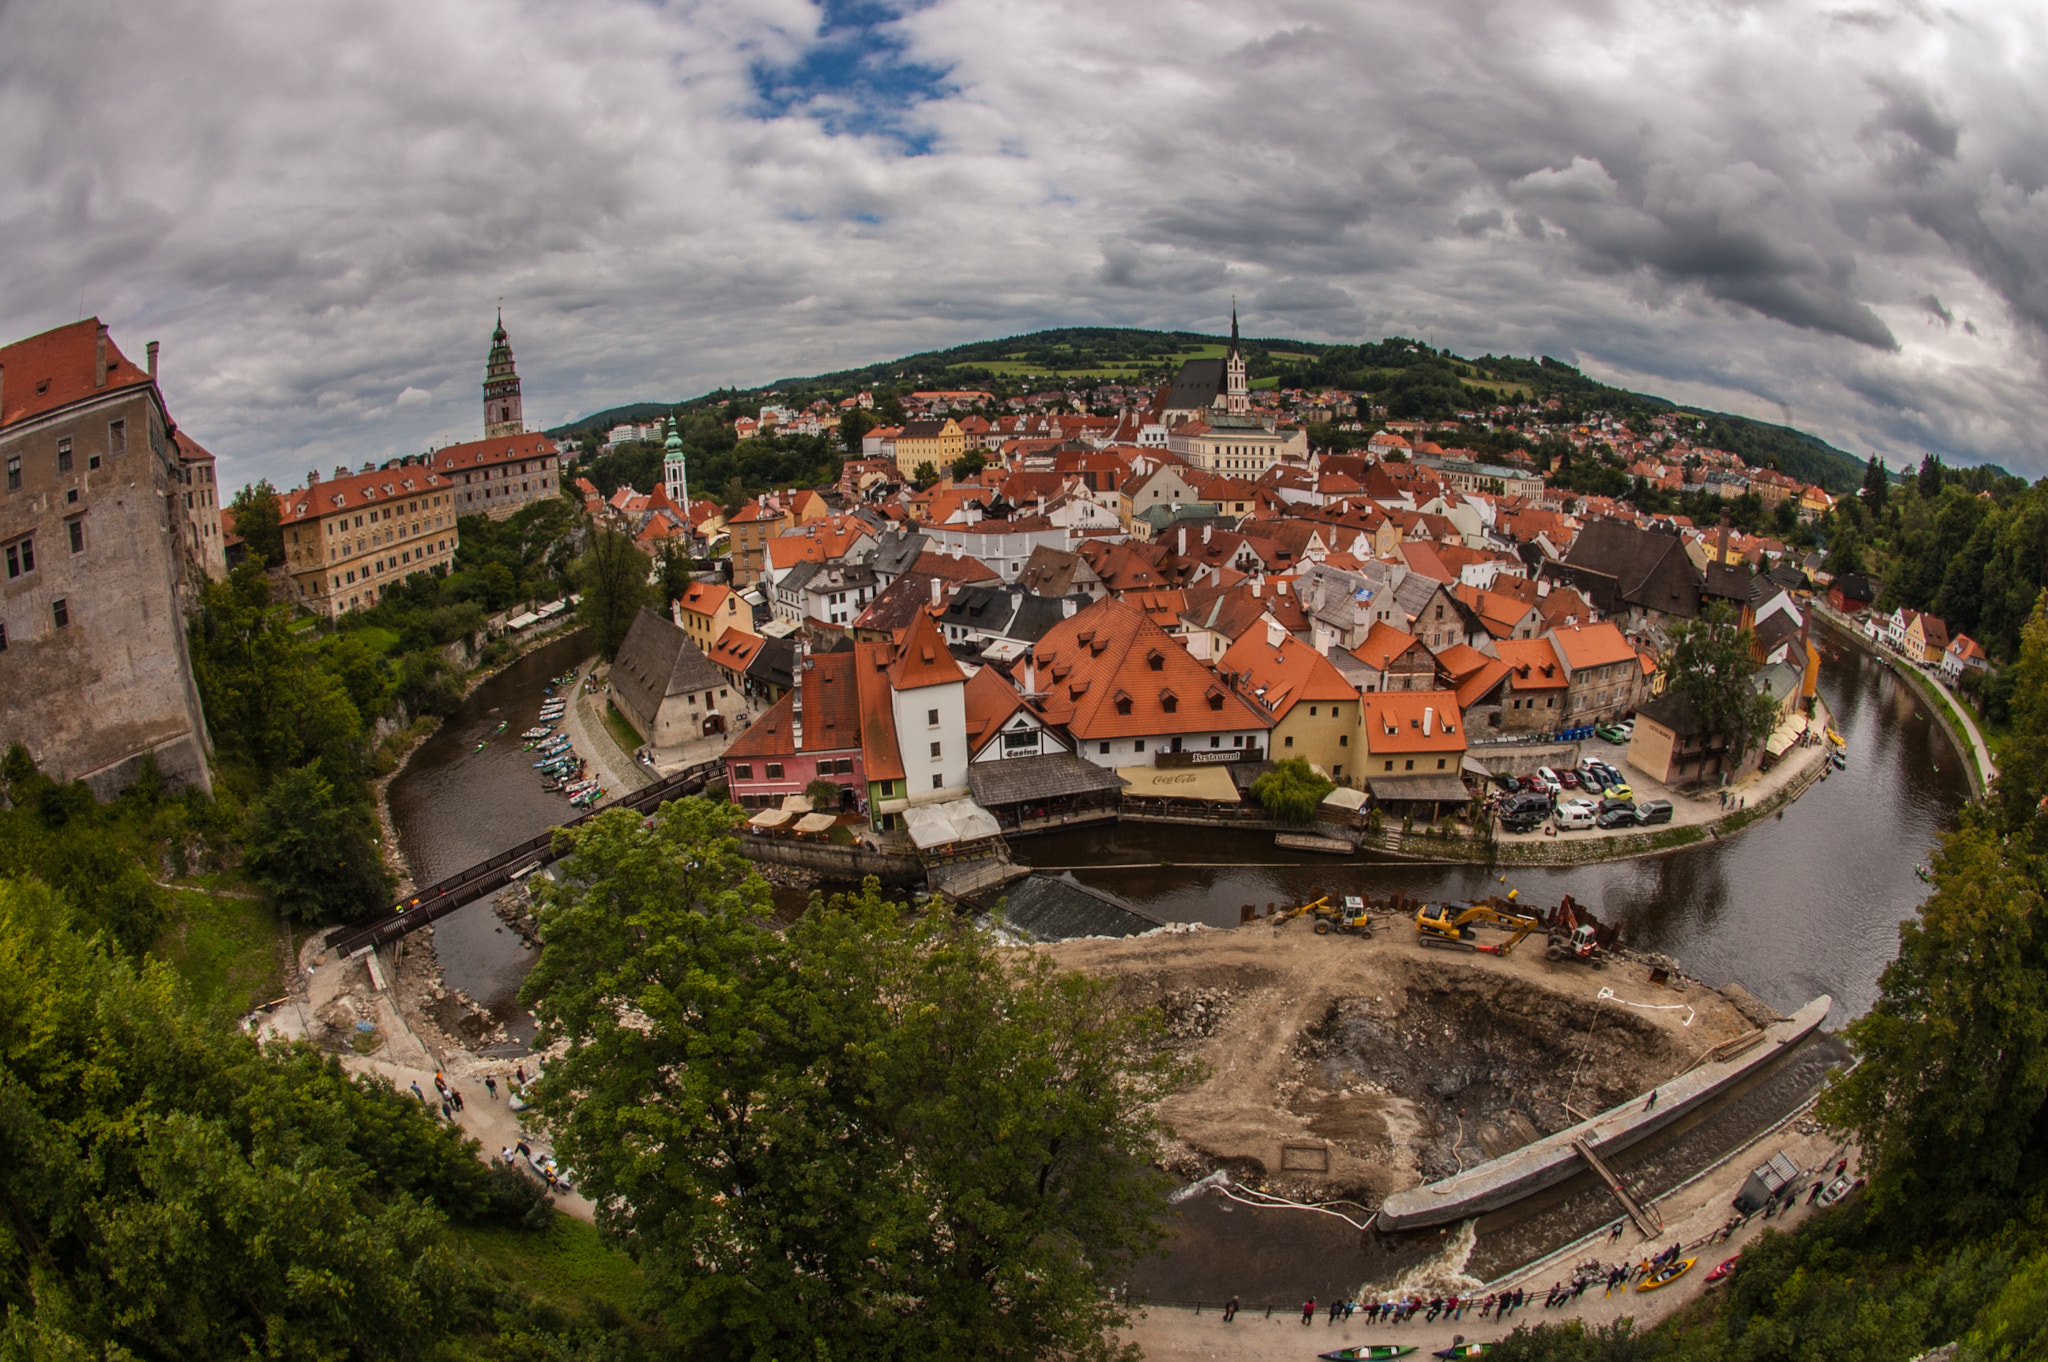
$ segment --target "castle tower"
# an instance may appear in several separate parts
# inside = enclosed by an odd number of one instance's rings
[[[1249,408],[1247,368],[1241,351],[1237,313],[1233,302],[1230,345],[1226,357],[1226,405],[1228,413],[1240,415],[1248,413]]]
[[[681,513],[688,514],[686,453],[673,414],[669,419],[664,454],[664,480],[668,497]]]
[[[492,339],[484,385],[485,438],[524,434],[524,426],[520,383],[500,311]]]

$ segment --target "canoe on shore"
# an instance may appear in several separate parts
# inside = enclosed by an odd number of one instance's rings
[[[1636,1286],[1636,1291],[1643,1292],[1658,1289],[1675,1281],[1691,1269],[1696,1263],[1696,1258],[1683,1258],[1664,1265],[1654,1271]]]
[[[1373,1344],[1345,1348],[1318,1354],[1322,1362],[1378,1362],[1404,1357],[1417,1351],[1416,1345]]]

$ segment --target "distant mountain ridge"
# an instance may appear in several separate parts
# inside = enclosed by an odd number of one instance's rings
[[[1370,392],[1394,414],[1432,420],[1487,400],[1558,398],[1570,411],[1603,409],[1625,417],[1687,412],[1708,423],[1700,441],[1736,452],[1751,464],[1773,464],[1792,477],[1843,492],[1860,486],[1866,462],[1798,429],[1610,387],[1553,358],[1465,357],[1398,336],[1361,346],[1246,336],[1242,343],[1254,385]],[[1081,381],[1094,385],[1169,376],[1186,358],[1219,351],[1228,338],[1195,332],[1083,327],[1054,329],[966,344],[740,390],[721,390],[674,405],[691,409],[736,402],[751,410],[773,392],[792,402],[871,389],[906,392],[919,388],[978,386],[1006,396]],[[641,422],[674,409],[665,404],[640,402],[601,411],[547,431],[558,439],[628,421]]]

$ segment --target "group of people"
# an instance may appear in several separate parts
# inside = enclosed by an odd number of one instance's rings
[[[1460,1320],[1476,1306],[1480,1318],[1505,1319],[1508,1314],[1526,1304],[1529,1298],[1528,1291],[1519,1289],[1489,1294],[1482,1298],[1453,1294],[1439,1295],[1426,1299],[1417,1294],[1369,1303],[1340,1299],[1328,1301],[1325,1307],[1330,1326],[1362,1313],[1366,1323],[1405,1324],[1419,1314],[1426,1325],[1439,1320]],[[1305,1325],[1312,1323],[1318,1311],[1316,1299],[1311,1297],[1303,1302],[1301,1322]],[[1238,1302],[1234,1296],[1224,1311],[1225,1323],[1230,1322],[1237,1312]],[[1558,1304],[1558,1289],[1554,1289],[1549,1304]]]
[[[436,1070],[432,1081],[437,1093],[437,1099],[428,1099],[416,1079],[409,1084],[410,1090],[417,1099],[431,1108],[437,1101],[444,1120],[454,1125],[457,1116],[465,1110],[464,1099],[458,1087],[441,1072]],[[522,1064],[516,1067],[514,1080],[507,1080],[510,1091],[517,1092],[525,1086],[526,1078]],[[482,1082],[491,1100],[499,1100],[498,1084],[494,1075],[486,1075]]]

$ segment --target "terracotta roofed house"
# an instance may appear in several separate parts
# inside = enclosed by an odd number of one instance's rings
[[[331,617],[376,604],[388,587],[421,571],[447,572],[458,544],[457,517],[462,514],[456,489],[442,476],[423,464],[415,463],[309,481],[308,486],[280,494],[280,527],[287,568],[311,610]]]
[[[610,701],[649,745],[673,748],[702,737],[724,733],[734,709],[731,681],[687,635],[671,621],[643,606],[619,649],[610,670]]]
[[[801,666],[802,696],[794,688],[780,698],[727,748],[723,758],[731,798],[745,809],[779,808],[790,795],[803,795],[812,781],[825,779],[840,788],[839,807],[852,811],[863,806],[868,777],[863,726],[855,675],[858,664],[854,651],[809,656]]]
[[[444,447],[428,456],[431,466],[453,490],[458,515],[484,514],[496,521],[507,518],[529,504],[560,495],[559,474],[561,456],[555,441],[544,434],[508,434]]]
[[[1243,695],[1273,719],[1270,749],[1274,761],[1302,757],[1338,783],[1356,784],[1359,768],[1355,743],[1361,695],[1332,662],[1270,620],[1263,627],[1244,632],[1218,662],[1217,670]]]

